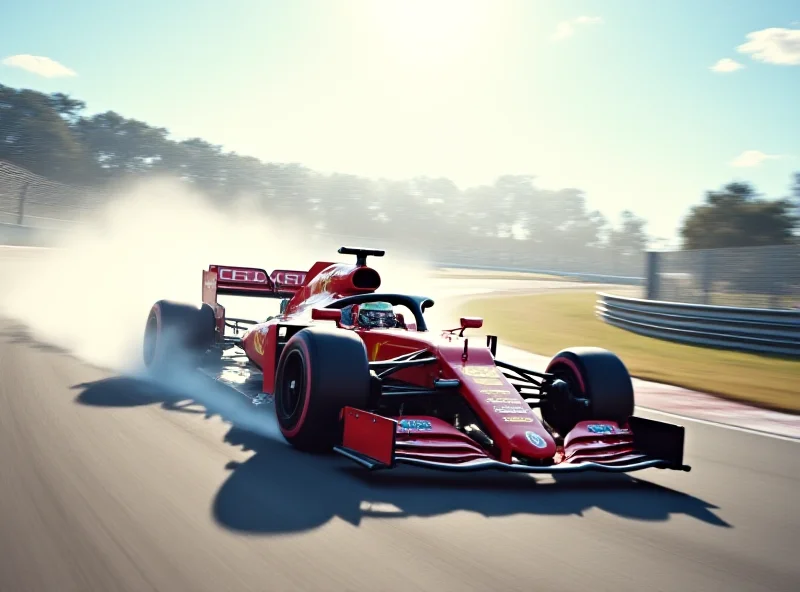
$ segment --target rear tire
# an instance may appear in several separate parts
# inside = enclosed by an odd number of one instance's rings
[[[145,366],[155,372],[183,367],[194,368],[201,364],[205,353],[215,343],[215,329],[216,321],[213,309],[205,303],[199,307],[165,300],[160,300],[154,304],[148,315],[144,334],[143,355]]]
[[[624,424],[633,413],[635,404],[633,384],[629,373],[623,362],[613,353],[604,349],[589,347],[580,347],[562,350],[553,357],[545,371],[568,383],[570,396],[553,393],[546,398],[542,405],[542,417],[562,438],[581,421],[594,420],[605,420]],[[588,407],[575,401],[573,397],[589,400]]]
[[[349,405],[363,410],[368,403],[370,394],[370,372],[366,348],[361,338],[357,334],[331,328],[314,327],[301,330],[288,341],[280,357],[276,371],[275,390],[275,409],[279,427],[285,439],[293,446],[303,451],[319,453],[328,451],[340,441],[340,415],[343,408]]]

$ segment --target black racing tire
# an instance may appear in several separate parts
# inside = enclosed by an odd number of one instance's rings
[[[144,333],[143,356],[145,366],[152,371],[162,371],[185,367],[195,368],[201,364],[208,349],[214,345],[216,320],[213,308],[205,303],[198,307],[193,305],[164,300],[160,300],[153,305],[148,315]]]
[[[341,438],[341,410],[347,406],[363,409],[368,404],[370,393],[370,372],[366,348],[361,338],[357,334],[333,328],[321,327],[311,327],[299,331],[285,345],[277,365],[275,383],[275,410],[279,428],[285,439],[294,447],[305,452],[322,453],[329,451]]]
[[[635,402],[633,385],[629,372],[620,358],[611,352],[604,349],[592,347],[576,347],[560,351],[550,361],[546,370],[568,384],[570,396],[553,393],[544,400],[541,409],[544,421],[563,437],[579,422],[590,420],[605,420],[623,424],[633,415]],[[589,400],[588,407],[573,400],[573,397]]]

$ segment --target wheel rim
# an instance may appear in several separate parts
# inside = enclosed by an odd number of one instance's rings
[[[550,372],[557,377],[557,378],[566,382],[572,395],[578,397],[585,397],[585,394],[582,389],[580,382],[571,369],[566,366],[560,366]]]
[[[548,423],[552,420],[551,426],[563,437],[568,430],[572,428],[580,416],[581,410],[571,397],[585,397],[586,395],[581,388],[581,384],[574,372],[568,365],[556,364],[549,372],[557,378],[565,382],[568,386],[570,398],[565,400],[556,401],[548,401],[543,407],[547,407]]]
[[[276,402],[279,415],[285,425],[293,427],[299,419],[306,394],[306,369],[302,355],[296,350],[289,353],[285,361],[280,384],[280,396]]]
[[[158,324],[156,315],[152,314],[148,318],[145,330],[143,349],[143,355],[145,364],[149,366],[153,363],[155,356],[156,349]]]

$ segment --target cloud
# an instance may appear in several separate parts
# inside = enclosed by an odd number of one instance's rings
[[[745,168],[756,167],[763,163],[764,161],[772,159],[777,159],[781,158],[780,155],[769,155],[757,150],[748,150],[741,153],[741,154],[731,161],[730,165],[739,168]]]
[[[575,25],[587,25],[600,24],[604,23],[604,19],[601,17],[581,16],[569,21],[563,21],[558,24],[555,31],[552,36],[552,39],[558,40],[570,37],[574,34],[576,29]]]
[[[715,72],[728,73],[744,68],[742,64],[732,59],[728,58],[723,58],[716,62],[710,69]]]
[[[54,60],[50,58],[41,56],[35,56],[27,54],[20,54],[5,58],[2,63],[7,66],[20,68],[38,75],[49,78],[60,77],[77,76],[76,72]]]
[[[774,28],[768,28],[747,34],[747,42],[737,47],[739,52],[751,55],[752,58],[766,63],[785,65],[800,65],[800,29]]]

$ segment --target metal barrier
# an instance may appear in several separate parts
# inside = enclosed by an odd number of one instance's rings
[[[715,347],[755,353],[766,353],[800,357],[800,310],[765,309],[693,304],[648,300],[618,296],[600,292],[596,302],[595,311],[598,317],[608,324],[642,335],[694,345]]]

